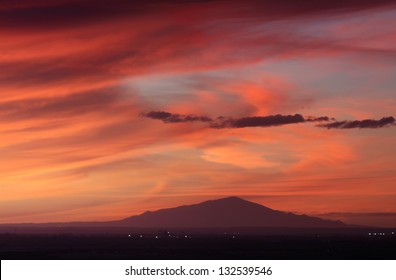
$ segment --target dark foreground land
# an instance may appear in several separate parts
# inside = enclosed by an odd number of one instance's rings
[[[23,233],[0,233],[0,259],[7,259],[151,259],[325,259],[396,259],[396,234],[390,230],[355,230],[343,233],[337,232],[291,232],[287,234],[281,234],[273,232],[262,233],[258,232],[219,231],[214,233],[178,231],[173,232],[163,231],[154,231],[141,233],[124,229],[117,232],[96,234],[83,230],[71,232],[65,231],[44,233],[42,229],[35,232]]]

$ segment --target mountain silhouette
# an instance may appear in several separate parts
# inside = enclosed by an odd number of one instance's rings
[[[140,215],[130,217],[114,223],[121,225],[127,225],[133,227],[147,227],[188,228],[204,228],[227,227],[279,227],[302,228],[341,227],[346,225],[339,221],[331,221],[305,215],[300,215],[274,210],[253,202],[247,201],[237,197],[228,197],[222,199],[206,201],[198,204],[182,206],[154,211],[148,211]]]

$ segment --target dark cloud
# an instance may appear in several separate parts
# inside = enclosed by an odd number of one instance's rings
[[[230,124],[226,126],[237,128],[250,127],[265,127],[282,125],[289,124],[297,123],[301,123],[305,121],[303,116],[299,114],[291,115],[284,115],[276,114],[278,115],[262,116],[245,117],[238,119],[232,120],[226,124]]]
[[[330,123],[317,125],[323,127],[330,129],[344,129],[365,128],[381,128],[390,125],[395,124],[395,119],[391,116],[389,117],[385,117],[379,120],[367,119],[363,120],[345,121],[338,121]]]
[[[317,117],[309,116],[310,117],[306,117],[305,120],[307,122],[327,122],[331,120],[332,120],[336,121],[335,120],[334,118],[330,118],[326,116]]]
[[[395,124],[395,119],[392,117],[385,117],[379,120],[365,120],[345,121],[339,122],[332,118],[326,116],[316,117],[311,116],[304,118],[301,114],[289,115],[281,115],[281,114],[265,116],[256,116],[237,118],[232,118],[220,116],[216,118],[212,118],[205,116],[174,114],[163,111],[152,111],[148,113],[141,113],[140,116],[143,117],[160,120],[166,123],[198,122],[208,123],[211,128],[233,128],[256,127],[267,127],[309,122],[324,122],[335,121],[329,123],[317,125],[318,127],[346,129],[359,128],[380,128],[388,125]]]
[[[140,114],[141,117],[145,117],[153,119],[161,120],[165,123],[195,122],[201,122],[208,123],[210,127],[215,128],[232,128],[255,127],[262,127],[277,126],[281,125],[305,122],[305,120],[303,116],[299,114],[291,115],[279,115],[281,114],[266,116],[258,116],[238,118],[220,117],[214,119],[206,116],[187,115],[175,114],[163,111],[152,111],[148,113],[144,113]]]
[[[168,118],[172,116],[172,114],[168,112],[160,111],[152,111],[146,114],[141,114],[141,116],[145,116],[149,118],[156,119],[158,119],[163,120]]]
[[[192,122],[214,122],[211,118],[204,116],[189,115],[173,114],[168,112],[162,111],[152,111],[146,114],[142,113],[139,115],[142,117],[146,117],[148,118],[161,120],[165,123],[171,123]]]

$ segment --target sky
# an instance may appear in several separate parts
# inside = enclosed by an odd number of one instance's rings
[[[278,210],[319,216],[351,223],[396,227],[396,25],[396,1],[376,0],[310,1],[275,0],[215,1],[106,1],[72,0],[50,1],[0,0],[0,223],[68,221],[103,221],[119,219],[151,210],[195,203],[230,196],[238,196]]]

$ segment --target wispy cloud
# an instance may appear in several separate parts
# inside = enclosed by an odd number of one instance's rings
[[[142,113],[141,112],[140,116],[149,118],[161,120],[166,123],[171,123],[190,122],[213,122],[213,119],[210,118],[205,116],[187,115],[177,114],[173,114],[168,112],[162,111],[152,111],[146,114]]]
[[[226,123],[225,127],[228,127],[228,122],[230,127],[236,128],[251,127],[262,127],[275,126],[288,124],[301,123],[306,121],[303,116],[299,114],[291,115],[284,115],[276,114],[278,115],[263,116],[259,116],[247,117],[236,119],[232,119]]]
[[[188,115],[174,114],[168,112],[162,111],[152,111],[148,113],[141,113],[140,116],[148,118],[161,120],[165,123],[195,122],[201,122],[208,123],[210,127],[215,128],[232,128],[255,127],[265,127],[282,125],[295,123],[306,122],[303,116],[299,114],[291,115],[279,115],[281,114],[266,116],[257,116],[237,118],[223,117],[212,118],[205,116]]]
[[[211,128],[233,128],[256,127],[267,127],[284,125],[311,122],[327,122],[329,123],[316,125],[319,127],[340,129],[367,128],[380,128],[395,124],[395,119],[392,117],[385,117],[379,120],[365,119],[367,120],[340,121],[329,122],[329,120],[336,120],[327,116],[315,117],[312,116],[304,117],[300,114],[288,115],[283,115],[279,114],[266,116],[254,116],[238,118],[225,117],[221,116],[216,118],[212,118],[205,116],[174,114],[163,111],[151,111],[147,113],[141,113],[140,116],[143,117],[160,120],[166,123],[198,122],[208,123]]]
[[[395,123],[395,119],[391,116],[389,117],[384,117],[378,120],[370,119],[361,120],[347,121],[338,121],[325,124],[322,124],[318,125],[318,126],[330,129],[340,129],[371,128],[380,128],[392,125],[396,124]]]

